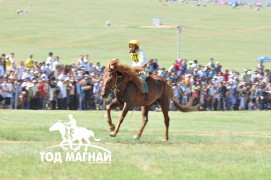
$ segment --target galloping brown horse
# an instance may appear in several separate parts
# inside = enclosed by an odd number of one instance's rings
[[[146,81],[148,86],[149,94],[149,99],[144,99],[142,82],[137,73],[135,69],[125,65],[120,64],[118,60],[111,60],[108,67],[105,71],[105,75],[103,77],[103,88],[101,94],[103,98],[107,97],[110,93],[114,91],[116,97],[106,108],[108,117],[107,121],[112,132],[110,134],[111,137],[115,137],[120,129],[120,126],[124,119],[128,111],[133,107],[141,106],[142,114],[143,119],[141,127],[133,139],[139,139],[143,132],[144,128],[148,121],[148,113],[150,106],[158,102],[160,103],[161,107],[164,117],[164,121],[166,128],[165,136],[165,140],[169,140],[168,134],[169,122],[170,120],[168,115],[170,100],[172,100],[174,104],[177,109],[183,112],[193,111],[198,107],[191,105],[193,100],[192,98],[186,106],[182,105],[177,102],[173,97],[173,90],[171,86],[161,77],[155,75],[151,75],[147,77]],[[123,109],[116,128],[114,124],[113,125],[110,114],[110,110],[114,107],[123,107]]]

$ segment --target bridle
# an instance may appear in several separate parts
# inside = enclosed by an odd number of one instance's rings
[[[111,88],[106,85],[103,85],[105,88],[106,89],[110,91],[110,93],[116,90],[126,79],[124,76],[124,78],[118,85],[117,82],[118,76],[116,75],[115,83],[114,86],[111,87]]]

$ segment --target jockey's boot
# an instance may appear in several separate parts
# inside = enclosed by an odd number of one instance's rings
[[[149,100],[149,96],[148,93],[144,93],[144,99],[145,101]]]

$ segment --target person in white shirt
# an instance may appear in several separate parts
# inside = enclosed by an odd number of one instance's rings
[[[11,101],[12,95],[14,88],[12,84],[11,83],[10,79],[4,79],[4,83],[2,84],[2,88],[3,96],[5,99],[5,109],[12,109]]]
[[[83,61],[84,63],[84,67],[85,71],[89,74],[92,73],[92,70],[90,65],[88,59],[84,59]]]
[[[67,95],[67,89],[66,85],[64,81],[64,77],[61,77],[58,82],[57,85],[58,89],[59,87],[60,92],[58,98],[58,109],[67,109],[66,101]]]
[[[56,70],[58,66],[62,65],[61,64],[59,61],[60,57],[59,59],[59,56],[55,56],[54,60],[55,60],[53,63],[53,69],[51,70]]]
[[[11,62],[11,67],[15,69],[16,69],[16,67],[15,54],[13,53],[11,53],[9,57],[9,59]]]
[[[24,80],[25,79],[29,80],[34,76],[30,73],[30,69],[28,68],[26,68],[24,73],[22,74],[22,78],[20,78]]]
[[[80,55],[79,59],[77,61],[77,68],[80,69],[83,67],[84,67],[84,56],[82,55]]]
[[[41,67],[41,72],[46,74],[48,77],[51,73],[50,63],[46,63],[46,65]]]
[[[52,68],[53,70],[53,63],[55,60],[53,58],[53,52],[49,52],[49,56],[47,57],[46,64],[49,64],[51,70]]]

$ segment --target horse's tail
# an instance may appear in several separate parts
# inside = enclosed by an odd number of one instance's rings
[[[173,101],[175,107],[179,110],[183,112],[197,111],[196,110],[198,109],[199,105],[199,104],[194,106],[192,105],[193,103],[194,98],[190,98],[189,102],[185,105],[182,105],[177,102],[174,98],[170,99]]]
[[[166,82],[166,90],[165,88],[166,96],[168,96],[173,102],[175,107],[180,111],[185,112],[196,111],[198,109],[199,105],[200,104],[193,106],[192,106],[194,98],[191,98],[188,103],[189,104],[183,105],[179,104],[177,100],[174,99],[174,95],[172,86]]]

